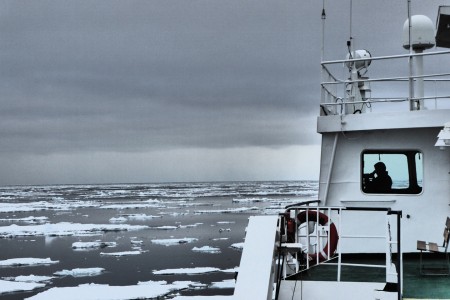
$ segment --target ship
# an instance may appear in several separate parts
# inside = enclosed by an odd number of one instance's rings
[[[404,48],[405,54],[375,57],[367,49],[355,49],[351,37],[346,43],[345,56],[336,60],[321,60],[321,97],[316,131],[322,135],[318,199],[291,205],[278,215],[250,217],[234,293],[229,296],[179,296],[174,299],[311,300],[344,299],[348,300],[439,299],[450,299],[450,270],[448,249],[450,221],[450,72],[446,72],[450,54],[450,6],[437,7],[436,23],[424,15],[412,15],[408,0],[408,14],[403,26],[403,39],[398,46]],[[380,70],[391,70],[393,66],[404,66],[403,71],[393,75],[371,76],[371,67],[376,65]],[[424,71],[424,62],[432,61],[438,70],[430,73]],[[325,23],[326,15],[324,8],[321,16]]]

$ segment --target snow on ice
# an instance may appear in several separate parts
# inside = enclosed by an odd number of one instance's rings
[[[210,210],[198,210],[194,212],[197,214],[204,214],[213,213],[217,214],[234,213],[238,213],[252,211],[260,209],[257,207],[242,207],[240,208],[230,208],[226,209]]]
[[[168,294],[172,292],[189,288],[194,283],[190,281],[176,281],[169,284],[165,281],[149,281],[147,282],[140,282],[136,285],[124,286],[113,286],[101,284],[84,284],[74,287],[55,287],[33,296],[25,299],[32,300],[44,300],[53,299],[76,300],[82,299],[85,300],[117,300],[140,299],[146,299],[160,297]]]
[[[50,281],[56,277],[48,276],[41,276],[30,274],[32,275],[23,275],[11,278],[12,279],[11,280],[19,282],[31,282],[36,283]],[[9,280],[10,278],[3,278]]]
[[[4,226],[0,227],[0,238],[9,238],[19,236],[74,236],[111,231],[126,231],[146,229],[148,228],[148,226],[123,224],[86,224],[62,222],[60,223],[51,224],[33,225],[21,226],[13,224],[9,226]]]
[[[138,250],[134,250],[136,251],[131,251],[115,252],[109,253],[101,252],[100,255],[105,256],[113,256],[118,257],[125,256],[138,255],[147,251]]]
[[[220,248],[217,248],[209,246],[204,246],[202,247],[194,247],[192,250],[192,251],[197,252],[208,253],[212,253],[216,254],[221,253],[221,252]]]
[[[193,268],[179,268],[175,269],[155,270],[154,269],[153,274],[158,275],[173,275],[180,274],[193,275],[211,273],[215,272],[219,272],[222,270],[221,269],[213,267],[197,267]]]
[[[189,243],[194,242],[198,240],[197,238],[182,238],[180,239],[155,239],[151,240],[152,243],[167,246],[171,246],[176,245]]]
[[[15,292],[26,291],[30,291],[39,288],[45,287],[45,284],[40,283],[28,282],[19,282],[3,280],[0,280],[0,295],[3,294]]]
[[[43,216],[39,217],[29,216],[30,217],[20,218],[1,219],[0,220],[2,222],[23,222],[33,224],[40,223],[44,223],[48,221],[48,217]]]
[[[27,266],[32,266],[45,265],[56,264],[60,262],[58,261],[53,261],[49,258],[43,258],[45,259],[39,258],[13,258],[11,259],[1,260],[0,262],[0,266],[2,267],[6,267]]]
[[[129,203],[125,204],[114,204],[104,205],[99,208],[106,209],[114,209],[118,210],[131,209],[136,209],[155,208],[165,208],[166,206],[159,203]]]
[[[235,243],[230,246],[231,248],[235,249],[242,250],[244,246],[244,242],[240,242],[242,243]]]
[[[226,289],[230,288],[230,289],[235,287],[235,282],[237,282],[233,279],[229,279],[219,282],[212,282],[212,283],[209,287],[209,288]]]
[[[97,267],[98,268],[77,268],[70,270],[64,270],[55,272],[54,275],[61,276],[69,276],[78,277],[95,276],[99,275],[105,271],[105,270],[106,269]]]
[[[114,242],[109,242],[95,241],[93,242],[76,242],[72,243],[72,247],[73,249],[82,250],[86,250],[102,248],[109,247],[116,247],[118,243]]]
[[[96,207],[99,205],[92,202],[86,201],[79,201],[73,202],[75,201],[56,202],[58,203],[43,201],[37,201],[39,202],[15,203],[2,203],[0,209],[0,213],[23,212],[39,211],[54,210],[71,210],[75,208],[88,207]]]

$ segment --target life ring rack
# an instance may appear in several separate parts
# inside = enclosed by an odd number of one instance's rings
[[[327,238],[327,242],[323,249],[322,249],[317,253],[308,253],[308,259],[311,264],[315,264],[317,261],[322,262],[329,259],[335,252],[337,248],[339,237],[337,229],[334,223],[329,219],[327,215],[319,211],[313,210],[302,211],[297,215],[298,227],[307,221],[318,222],[322,226],[329,226],[329,230]],[[286,225],[287,241],[290,242],[294,242],[296,233],[295,222],[292,218],[287,217],[287,227]],[[286,215],[289,215],[288,211]]]

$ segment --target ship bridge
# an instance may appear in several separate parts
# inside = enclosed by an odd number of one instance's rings
[[[353,50],[351,41],[347,42],[348,52],[344,60],[325,61],[321,63],[322,70],[320,114],[318,120],[318,133],[330,132],[410,128],[418,128],[441,127],[450,120],[450,74],[447,67],[450,51],[427,51],[435,46],[450,49],[450,6],[441,6],[438,12],[436,34],[433,23],[428,17],[421,15],[415,15],[410,17],[405,21],[403,29],[403,47],[410,52],[406,54],[378,57],[373,57],[368,50]]]
[[[450,74],[448,70],[449,50],[443,49],[431,50],[437,39],[437,46],[447,47],[450,43],[450,7],[441,7],[438,16],[438,40],[435,36],[434,24],[427,17],[419,15],[408,18],[404,24],[403,47],[410,53],[397,55],[373,57],[369,50],[353,50],[349,41],[346,59],[321,62],[321,99],[317,130],[322,136],[319,191],[319,199],[322,206],[367,207],[386,207],[404,212],[405,236],[424,235],[438,240],[440,234],[435,230],[450,212],[450,148],[450,119]],[[355,244],[345,250],[368,253],[375,249]],[[417,252],[414,238],[404,242],[404,252]],[[364,224],[363,217],[359,223]],[[448,132],[449,136],[443,139]]]

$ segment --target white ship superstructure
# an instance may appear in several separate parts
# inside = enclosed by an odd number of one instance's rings
[[[450,299],[450,274],[448,250],[448,239],[450,224],[450,75],[449,69],[450,45],[450,7],[442,6],[438,9],[436,25],[424,15],[409,15],[403,26],[403,41],[399,41],[399,48],[404,47],[406,53],[392,56],[374,57],[367,49],[354,49],[350,38],[341,60],[322,61],[322,72],[320,114],[317,121],[317,130],[322,136],[319,193],[319,199],[286,207],[286,212],[277,216],[257,216],[250,219],[234,295],[214,297],[218,299],[298,300],[355,299]],[[404,72],[397,75],[371,76],[371,67],[391,72],[391,66],[404,65]]]

